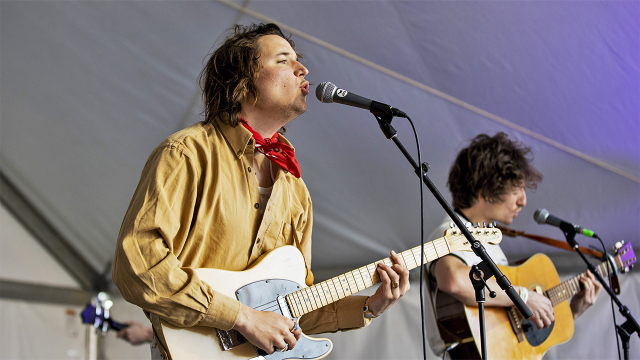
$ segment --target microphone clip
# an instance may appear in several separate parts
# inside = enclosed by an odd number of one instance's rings
[[[575,236],[577,232],[573,224],[568,223],[564,222],[561,222],[559,226],[559,227],[563,232],[565,236],[567,242],[572,249],[576,250],[579,246],[576,240],[575,241]]]
[[[391,108],[390,106],[380,103],[372,102],[371,112],[374,116],[378,122],[380,128],[387,139],[391,139],[396,136],[397,132],[391,124],[392,119],[393,115],[389,113],[384,111],[383,108],[386,107]],[[374,104],[372,103],[376,103],[383,106],[379,107],[380,111],[376,110],[378,109],[377,105],[374,113]]]

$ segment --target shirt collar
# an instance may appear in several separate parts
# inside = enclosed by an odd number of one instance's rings
[[[242,126],[233,127],[221,121],[220,118],[215,118],[215,125],[218,127],[238,158],[242,158],[249,147],[253,150],[255,146],[251,132]],[[291,147],[295,152],[295,148],[291,144],[281,133],[278,138],[279,141]]]

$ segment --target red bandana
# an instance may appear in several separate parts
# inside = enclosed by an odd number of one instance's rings
[[[240,123],[248,130],[251,132],[256,142],[256,149],[263,154],[269,159],[277,164],[297,178],[300,178],[301,174],[299,164],[295,158],[295,154],[292,148],[284,143],[278,142],[278,133],[276,132],[271,138],[265,139],[258,133],[253,130],[244,119],[240,119]]]

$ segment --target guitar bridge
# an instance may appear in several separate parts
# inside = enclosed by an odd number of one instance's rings
[[[223,331],[225,330],[216,329],[219,338],[221,342],[222,347],[225,351],[233,348],[234,347],[247,342],[247,339],[241,334],[235,330]]]
[[[510,307],[506,308],[507,313],[511,327],[518,340],[519,344],[524,341],[522,322],[523,318],[520,313],[514,305]]]

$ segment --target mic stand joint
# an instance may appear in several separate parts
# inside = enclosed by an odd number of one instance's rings
[[[479,317],[479,322],[481,338],[481,357],[483,360],[487,358],[486,341],[485,319],[484,310],[485,295],[484,291],[485,287],[489,290],[491,299],[497,296],[496,292],[491,290],[485,280],[489,278],[493,275],[480,269],[488,270],[488,268],[483,261],[477,265],[473,265],[469,273],[469,277],[472,283],[475,293],[476,301],[478,305]]]

